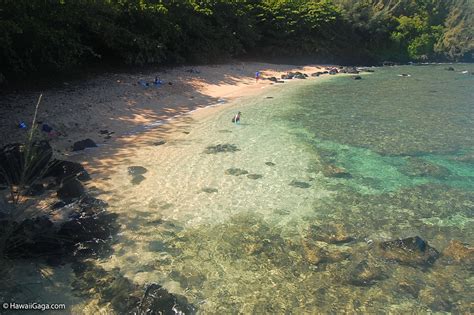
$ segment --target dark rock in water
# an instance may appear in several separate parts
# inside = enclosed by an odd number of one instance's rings
[[[150,242],[148,247],[150,251],[159,252],[163,252],[168,250],[168,247],[164,242],[157,240]]]
[[[433,264],[439,256],[439,252],[418,236],[412,237],[398,240],[383,242],[379,244],[380,255],[386,259],[396,261],[402,264],[414,266],[429,266]]]
[[[161,140],[153,142],[154,147],[155,146],[158,146],[166,144],[166,141],[164,140]]]
[[[270,162],[265,162],[265,165],[270,166],[275,166],[276,164],[272,162],[268,161]]]
[[[336,223],[328,223],[330,224],[318,225],[314,225],[310,226],[309,233],[308,237],[315,240],[324,242],[332,244],[339,244],[351,242],[355,239],[349,235],[342,224]]]
[[[195,314],[197,309],[192,305],[188,303],[185,297],[169,293],[166,289],[157,284],[152,284],[147,287],[144,295],[139,304],[137,311],[138,314]]]
[[[395,62],[389,61],[385,61],[381,64],[384,66],[395,66]]]
[[[318,77],[323,73],[319,72],[314,72],[316,73],[312,73],[311,76],[314,77]]]
[[[75,275],[72,285],[73,290],[78,292],[83,295],[96,299],[99,305],[106,305],[113,310],[113,314],[152,314],[145,311],[139,313],[137,309],[140,302],[143,292],[139,287],[123,276],[118,268],[107,271],[91,262],[78,261],[71,265]]]
[[[292,79],[292,77],[291,77],[287,74],[283,74],[282,76],[281,74],[281,79],[284,80]]]
[[[470,265],[474,265],[474,247],[471,247],[456,240],[452,240],[448,245],[442,252],[443,256],[447,258],[452,262],[465,264]]]
[[[358,286],[367,286],[375,284],[378,281],[383,280],[387,277],[384,272],[383,268],[379,265],[372,259],[363,259],[352,264],[348,269],[348,283]]]
[[[313,265],[317,265],[321,263],[332,263],[339,262],[345,260],[350,257],[350,252],[347,250],[341,250],[327,247],[323,248],[318,244],[308,239],[303,239],[302,244],[304,257],[307,262]]]
[[[323,167],[323,173],[326,177],[343,178],[351,178],[352,176],[347,170],[341,167],[337,167],[337,166],[330,164],[328,164]]]
[[[128,174],[132,176],[141,175],[146,174],[148,170],[144,167],[140,166],[131,166],[129,167],[128,168]]]
[[[117,233],[119,228],[117,221],[117,215],[106,211],[107,204],[103,201],[89,196],[87,196],[65,207],[71,212],[67,221],[63,223],[57,233],[60,239],[63,240],[63,247],[68,251],[73,250],[74,256],[97,255],[107,255],[110,251],[110,243],[111,237]]]
[[[27,185],[42,176],[53,154],[53,150],[47,141],[39,141],[32,144],[29,151],[30,161],[28,169],[25,170],[25,165],[27,146],[19,143],[5,145],[0,151],[0,183],[3,184],[11,183],[17,185],[23,178],[24,184]],[[24,173],[25,177],[21,178]]]
[[[202,191],[208,193],[217,193],[218,191],[219,190],[215,188],[205,187],[207,188],[203,188]]]
[[[454,71],[456,70],[452,67],[448,67],[446,68],[445,69],[445,70],[450,71]]]
[[[251,179],[255,179],[253,180],[259,179],[263,177],[263,175],[259,174],[248,174],[247,177]]]
[[[6,230],[0,227],[0,237],[5,237],[5,255],[10,258],[54,257],[61,257],[67,259],[69,255],[97,254],[101,253],[106,254],[110,248],[109,240],[113,234],[117,233],[118,227],[115,214],[110,214],[105,211],[106,202],[88,196],[67,205],[63,202],[55,205],[56,209],[63,208],[64,213],[68,213],[66,221],[54,223],[47,215],[26,219],[19,223],[15,222],[10,222],[13,232],[9,235],[2,235]],[[9,221],[0,220],[0,226],[5,226]]]
[[[131,180],[131,183],[134,185],[139,185],[142,181],[146,179],[143,175],[134,175]]]
[[[34,184],[29,187],[27,194],[31,196],[38,196],[44,193],[45,191],[44,185],[40,183],[36,183],[38,184]]]
[[[410,176],[415,176],[422,177],[427,176],[439,178],[444,178],[450,176],[450,171],[446,168],[436,164],[430,162],[421,158],[409,157],[406,164],[401,167],[400,171],[404,174]]]
[[[295,74],[294,78],[297,79],[306,79],[306,76],[305,75],[301,73],[296,73],[298,74]]]
[[[353,76],[352,78],[355,80],[360,80],[363,78],[360,76]]]
[[[278,80],[274,83],[285,83],[285,82],[281,80]]]
[[[204,152],[204,153],[208,154],[225,153],[240,151],[235,144],[218,144],[218,145],[212,146],[208,146]]]
[[[78,141],[73,144],[72,151],[78,151],[83,150],[87,148],[97,147],[96,143],[92,140],[90,139],[86,139],[84,140]]]
[[[275,77],[271,77],[267,78],[267,79],[273,82],[277,82],[279,80]]]
[[[91,179],[88,173],[80,163],[73,162],[69,161],[59,160],[53,160],[49,165],[47,171],[43,177],[47,177],[51,176],[56,178],[56,182],[59,183],[63,179],[76,177],[78,179],[82,181],[86,181]]]
[[[308,183],[300,181],[298,181],[294,180],[290,182],[289,185],[294,187],[301,188],[305,189],[310,187],[312,186]]]
[[[239,176],[248,174],[248,171],[242,169],[236,168],[230,168],[225,171],[225,174],[228,175]]]
[[[105,130],[100,130],[99,133],[102,134],[109,134],[109,132],[106,128]]]
[[[61,183],[59,190],[57,192],[58,198],[62,200],[67,202],[72,200],[73,199],[81,197],[85,192],[84,188],[82,185],[80,181],[75,178],[71,178],[67,179],[64,179]]]
[[[142,181],[146,179],[143,175],[143,174],[147,173],[148,170],[144,167],[140,166],[132,166],[128,167],[128,174],[132,176],[131,181],[132,184],[135,185],[139,185]]]

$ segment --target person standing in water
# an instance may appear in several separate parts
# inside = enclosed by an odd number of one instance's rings
[[[256,83],[258,83],[258,82],[260,78],[260,73],[258,70],[255,74]]]
[[[240,124],[241,113],[240,111],[232,118],[232,122],[236,124]]]

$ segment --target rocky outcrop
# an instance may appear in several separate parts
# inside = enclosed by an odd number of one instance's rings
[[[57,192],[57,195],[59,199],[66,202],[70,202],[74,199],[80,198],[85,192],[84,188],[79,180],[75,178],[67,178],[62,180],[59,188]]]
[[[60,220],[52,215],[42,215],[24,220],[20,222],[8,220],[6,218],[0,219],[0,237],[6,237],[6,247],[3,256],[9,258],[23,258],[42,257],[46,258],[59,257],[66,259],[70,257],[91,254],[107,253],[110,237],[118,232],[118,225],[116,221],[117,215],[106,212],[106,203],[90,196],[86,196],[79,200],[67,205],[60,204],[57,210],[65,216]]]
[[[425,241],[416,235],[415,237],[411,237],[397,240],[382,242],[378,245],[379,254],[384,258],[391,261],[395,261],[401,264],[415,266],[420,266],[427,267],[432,265],[439,257],[439,252]]]

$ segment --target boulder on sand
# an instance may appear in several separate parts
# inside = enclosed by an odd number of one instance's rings
[[[78,151],[83,150],[87,148],[97,147],[96,143],[92,140],[90,139],[86,139],[84,140],[78,141],[73,144],[72,151]]]

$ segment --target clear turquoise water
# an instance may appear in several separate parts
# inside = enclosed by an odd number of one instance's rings
[[[468,313],[472,310],[473,268],[469,261],[453,261],[443,254],[432,267],[400,264],[380,257],[376,249],[379,242],[418,235],[442,253],[452,239],[474,245],[474,125],[474,76],[445,70],[440,66],[408,66],[383,68],[356,81],[347,76],[337,76],[327,80],[309,80],[270,87],[260,96],[239,100],[208,118],[196,121],[182,120],[180,132],[169,139],[166,145],[145,147],[115,168],[106,193],[99,197],[108,200],[111,210],[119,214],[123,229],[114,246],[114,256],[95,262],[106,270],[116,269],[138,285],[157,281],[172,292],[184,295],[203,313],[318,313],[354,312],[371,313],[443,312]],[[131,184],[126,171],[131,164],[147,167],[146,179],[138,187]],[[238,151],[209,154],[206,147],[232,143]],[[230,123],[230,119],[237,110],[244,112],[241,126]],[[455,65],[456,69],[474,71],[474,65]],[[236,177],[231,169],[239,169],[249,172]],[[361,286],[356,277],[367,277],[368,282]],[[370,266],[361,274],[360,264]],[[399,77],[400,73],[409,73],[411,77]]]

